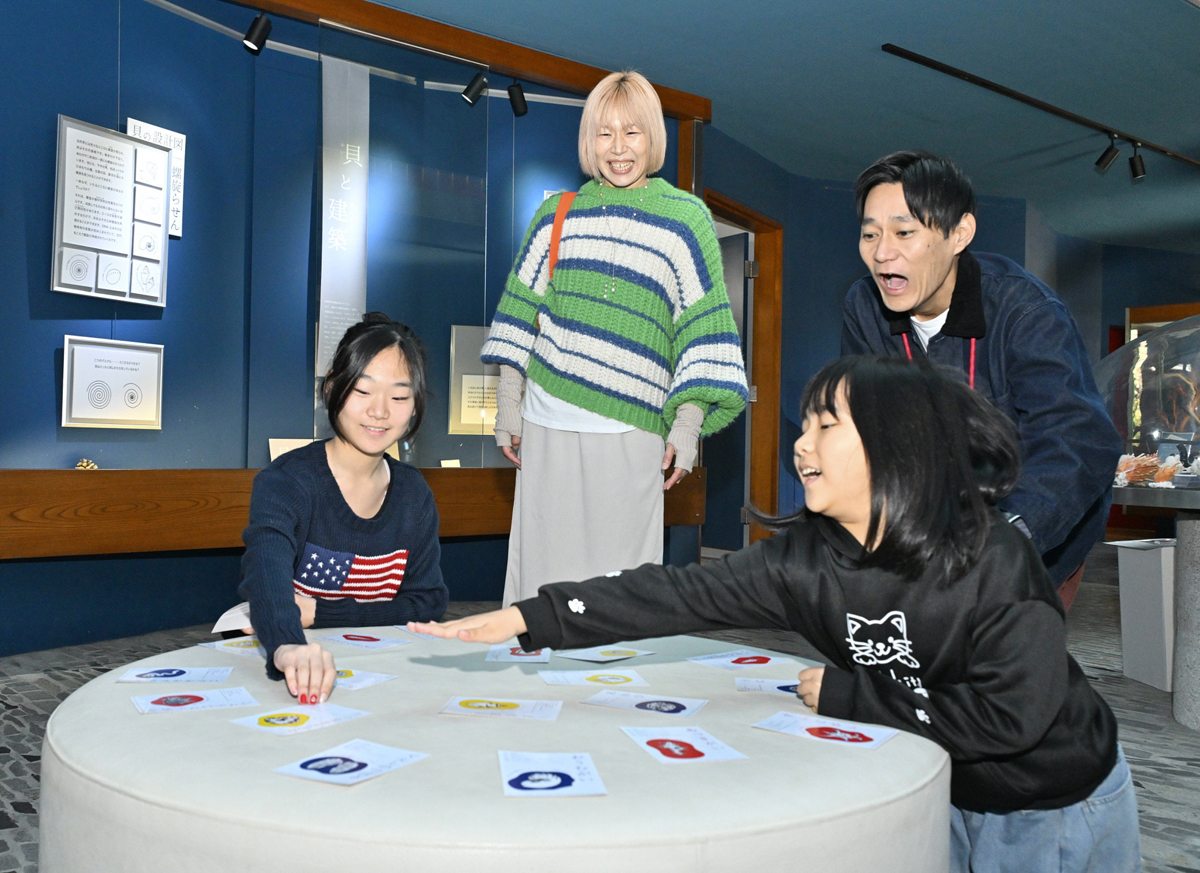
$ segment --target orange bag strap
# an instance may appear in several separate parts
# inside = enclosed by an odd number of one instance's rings
[[[556,210],[551,237],[548,264],[548,276],[552,279],[555,266],[557,262],[559,245],[563,226],[566,215],[576,195],[576,192],[563,192],[561,196]]]

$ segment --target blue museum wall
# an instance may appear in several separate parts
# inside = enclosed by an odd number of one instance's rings
[[[1126,308],[1189,302],[1200,302],[1200,255],[1123,246],[1105,245],[1103,249],[1103,304],[1101,329],[1104,334],[1104,352],[1108,350],[1107,329],[1111,326],[1119,326],[1123,329],[1125,324]]]

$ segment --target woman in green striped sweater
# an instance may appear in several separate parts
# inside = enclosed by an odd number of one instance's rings
[[[561,194],[545,201],[529,226],[496,312],[482,358],[501,367],[495,438],[518,470],[504,603],[534,596],[542,584],[582,579],[662,560],[663,493],[693,468],[700,438],[729,425],[745,406],[747,390],[739,339],[724,285],[720,250],[709,211],[701,200],[651,176],[665,161],[666,133],[660,103],[650,83],[637,72],[611,73],[588,95],[578,138],[582,170],[593,178],[577,193],[563,222],[552,279],[549,268],[552,229]],[[664,483],[661,472],[675,467]]]

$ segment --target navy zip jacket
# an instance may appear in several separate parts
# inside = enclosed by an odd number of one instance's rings
[[[914,583],[880,567],[862,567],[863,547],[838,523],[813,512],[788,530],[717,561],[681,568],[648,564],[612,577],[542,586],[537,597],[517,603],[528,629],[518,640],[527,649],[585,647],[661,635],[740,627],[791,628],[809,640],[827,659],[817,710],[821,715],[895,727],[937,742],[952,759],[951,800],[959,808],[994,813],[1065,807],[1088,797],[1116,763],[1117,726],[1114,716],[1067,651],[1063,607],[1030,540],[995,513],[980,558],[970,571],[950,585],[937,581],[933,568]]]
[[[1083,341],[1067,307],[1052,290],[1013,261],[998,255],[965,251],[960,255],[955,286],[945,325],[924,350],[914,332],[908,313],[895,313],[885,307],[871,275],[853,284],[845,299],[841,354],[872,354],[906,357],[905,336],[913,356],[969,373],[972,337],[976,340],[975,386],[1012,420],[1019,433],[1022,470],[1016,489],[998,508],[1022,516],[1055,584],[1060,584],[1083,563],[1091,547],[1103,538],[1112,496],[1111,487],[1122,445],[1097,389]]]

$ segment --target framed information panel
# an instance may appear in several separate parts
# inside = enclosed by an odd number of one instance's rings
[[[169,148],[59,115],[52,282],[55,291],[124,300],[153,306],[165,306],[166,294],[169,190],[172,154]]]
[[[79,427],[139,429],[161,429],[162,368],[163,346],[158,345],[66,335],[64,341],[62,427]]]

